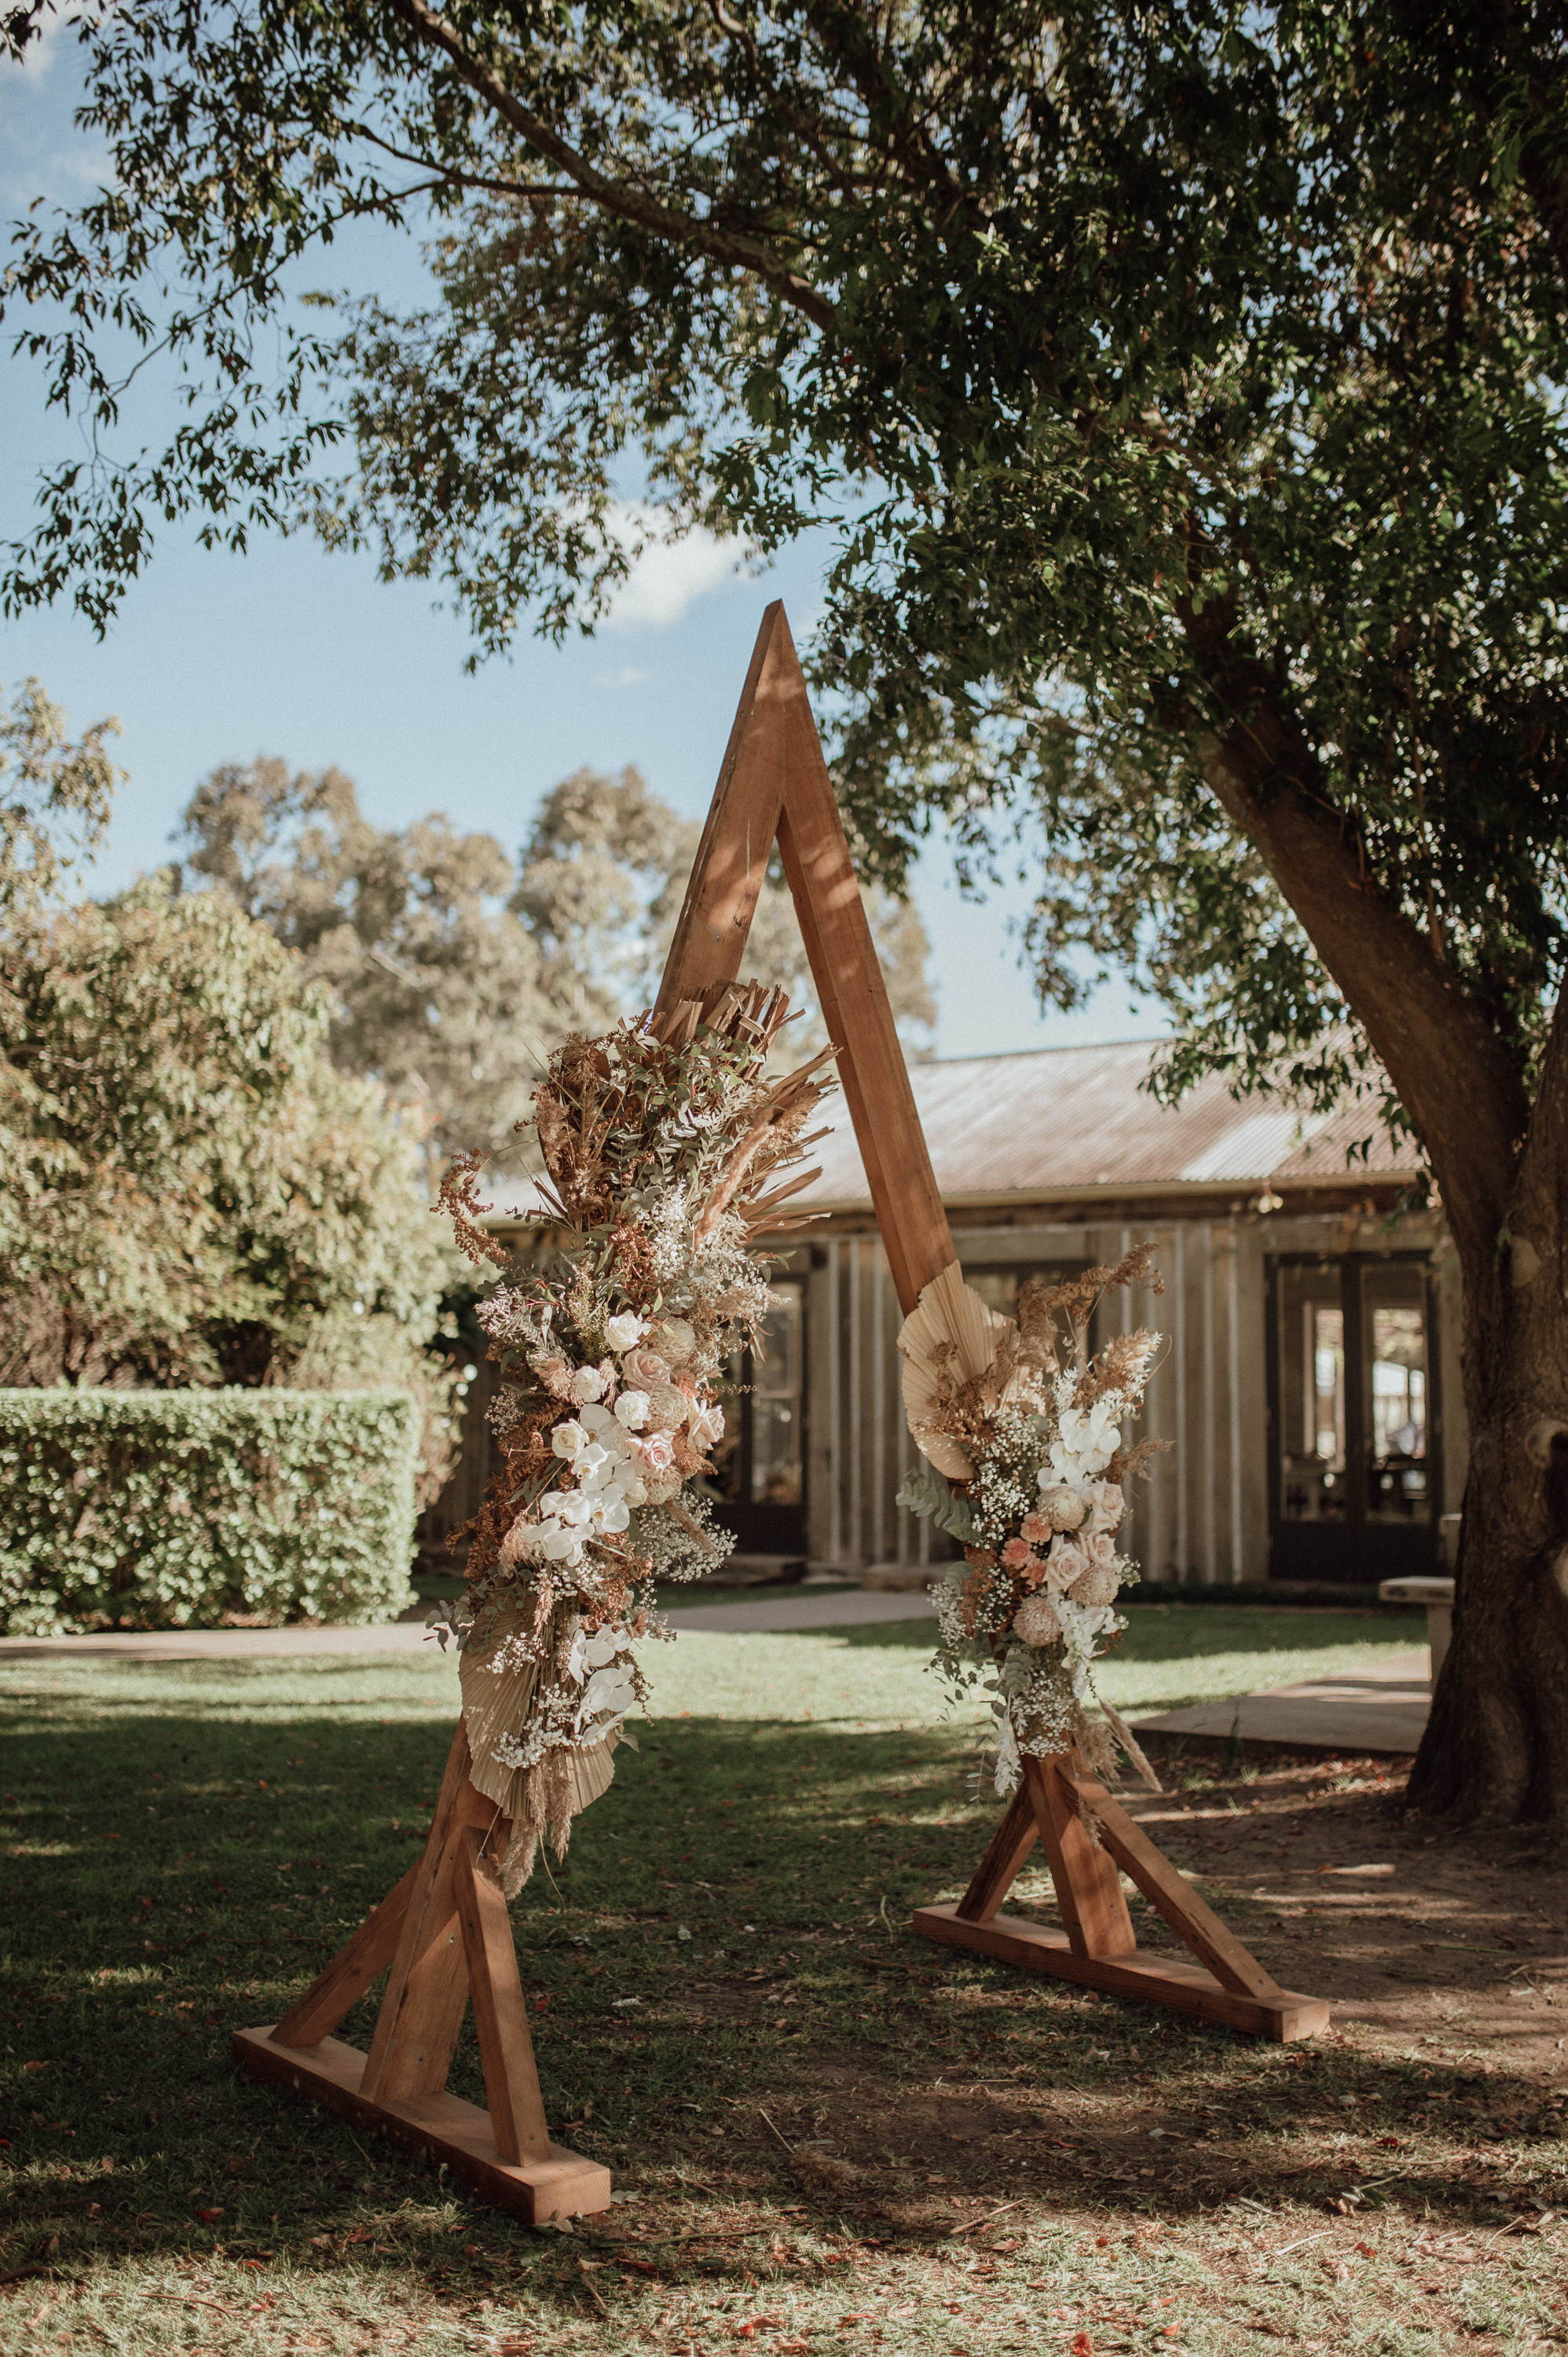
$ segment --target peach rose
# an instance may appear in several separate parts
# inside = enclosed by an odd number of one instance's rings
[[[1095,1567],[1113,1567],[1116,1557],[1115,1541],[1112,1532],[1106,1528],[1090,1533],[1083,1543],[1090,1565]]]
[[[639,1452],[650,1471],[660,1474],[666,1472],[672,1467],[674,1455],[673,1444],[668,1432],[655,1431],[644,1437],[639,1445]]]
[[[648,1393],[657,1384],[668,1383],[670,1377],[670,1367],[659,1352],[645,1345],[628,1351],[623,1361],[623,1379],[628,1385]]]
[[[1047,1577],[1051,1585],[1060,1589],[1066,1588],[1089,1570],[1089,1561],[1083,1547],[1077,1539],[1059,1533],[1052,1542],[1047,1563]]]
[[[1122,1518],[1124,1510],[1123,1491],[1119,1484],[1102,1481],[1092,1484],[1088,1492],[1090,1508],[1087,1528],[1091,1534],[1116,1531]]]

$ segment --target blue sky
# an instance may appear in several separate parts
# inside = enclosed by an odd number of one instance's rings
[[[454,617],[434,610],[426,585],[379,582],[368,557],[331,554],[306,539],[262,541],[245,556],[203,552],[188,533],[170,534],[103,640],[64,607],[0,630],[0,680],[36,674],[79,723],[113,712],[124,726],[117,756],[130,774],[92,888],[113,888],[169,856],[169,834],[195,782],[217,763],[271,752],[303,769],[336,763],[357,779],[367,813],[382,824],[400,824],[435,809],[515,848],[542,794],[572,768],[638,765],[659,794],[694,815],[706,806],[763,605],[781,594],[800,637],[819,605],[821,549],[802,543],[761,577],[749,577],[711,542],[657,551],[643,561],[600,634],[557,649],[524,638],[512,657],[466,673],[468,638]],[[1027,902],[1020,887],[977,904],[958,893],[947,848],[938,840],[923,855],[914,889],[932,941],[940,1055],[957,1055],[1146,1034],[1162,1026],[1114,983],[1075,1016],[1041,1015],[1009,930]],[[57,41],[42,67],[0,70],[0,210],[8,221],[37,195],[70,203],[91,188],[97,159],[70,122],[74,79],[70,47]],[[41,414],[35,377],[7,355],[0,363],[0,535],[26,528],[35,468],[71,450],[70,422]],[[395,296],[418,286],[411,247],[383,239],[328,255],[306,284],[378,283]]]

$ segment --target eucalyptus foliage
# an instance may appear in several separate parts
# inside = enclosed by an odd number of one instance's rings
[[[0,1631],[40,1637],[97,1629],[214,1626],[225,1618],[261,1625],[306,1619],[352,1624],[389,1620],[414,1599],[408,1578],[413,1535],[418,1408],[407,1392],[14,1390],[0,1393]]]

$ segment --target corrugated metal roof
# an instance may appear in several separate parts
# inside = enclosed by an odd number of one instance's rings
[[[1396,1146],[1368,1107],[1352,1105],[1326,1117],[1302,1113],[1268,1095],[1236,1101],[1218,1076],[1200,1082],[1174,1108],[1158,1105],[1142,1086],[1160,1042],[1142,1040],[923,1062],[910,1066],[910,1076],[940,1189],[948,1201],[1144,1192],[1262,1184],[1321,1185],[1412,1176],[1419,1164],[1408,1143]],[[843,1099],[836,1094],[822,1110],[832,1129],[811,1151],[822,1174],[790,1209],[868,1207],[869,1189]],[[498,1218],[515,1217],[532,1206],[528,1181],[497,1179],[491,1189]],[[1370,1136],[1369,1153],[1348,1164],[1347,1151]]]

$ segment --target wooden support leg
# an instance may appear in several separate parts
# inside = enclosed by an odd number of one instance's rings
[[[609,2170],[550,2142],[506,1903],[484,1852],[487,1839],[499,1832],[496,1809],[469,1784],[467,1738],[458,1727],[424,1853],[334,1961],[276,2026],[235,2032],[235,2057],[252,2075],[287,2085],[355,2123],[424,2152],[489,2201],[534,2223],[604,2211],[612,2199]],[[446,2093],[445,2084],[466,2003],[472,1994],[490,2111]],[[392,1968],[369,2056],[328,2034],[381,1971]]]
[[[961,1902],[917,1909],[912,1925],[922,1935],[942,1943],[961,1945],[1094,1988],[1137,1998],[1283,2041],[1315,2034],[1328,2023],[1326,2004],[1281,1988],[1111,1795],[1064,1754],[1049,1760],[1026,1760],[1024,1781]],[[1063,1930],[995,1910],[1031,1846],[1035,1828],[1043,1841],[1057,1890]],[[1200,1962],[1139,1953],[1118,1869],[1124,1870]],[[1098,1840],[1083,1823],[1082,1808],[1094,1820]]]
[[[1029,1794],[1047,1851],[1067,1940],[1075,1955],[1101,1958],[1132,1954],[1137,1943],[1115,1862],[1088,1834],[1079,1812],[1077,1792],[1060,1772],[1059,1761],[1025,1758],[1024,1787]]]
[[[551,2147],[506,1900],[482,1853],[483,1835],[469,1829],[456,1867],[457,1896],[466,1959],[495,2144],[500,2158],[510,2162],[545,2158]]]
[[[957,1915],[964,1921],[983,1921],[994,1915],[1040,1834],[1030,1792],[1022,1785],[1009,1806],[962,1900],[958,1903]]]
[[[365,1921],[358,1932],[280,2021],[272,2034],[274,2042],[286,2047],[310,2046],[332,2031],[392,1961],[419,1867],[411,1868]]]

